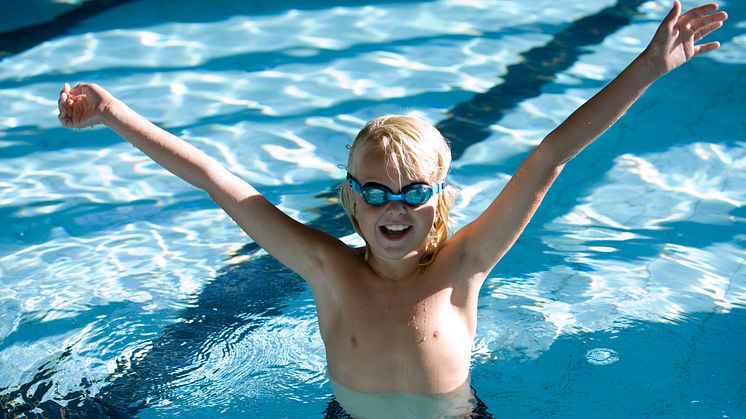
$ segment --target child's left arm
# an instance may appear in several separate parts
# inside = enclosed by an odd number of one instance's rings
[[[512,246],[527,225],[548,190],[567,162],[613,125],[656,79],[698,55],[719,48],[719,42],[695,44],[706,35],[721,27],[727,16],[724,12],[716,12],[717,5],[709,4],[693,9],[680,16],[681,4],[675,0],[673,8],[661,24],[648,47],[614,80],[572,114],[543,140],[540,144],[524,161],[504,189],[482,215],[453,236],[451,243],[455,244],[461,249],[460,254],[465,257],[473,278],[483,278]]]
[[[718,42],[711,42],[699,45],[694,44],[721,26],[728,15],[724,12],[713,13],[719,7],[715,4],[703,5],[679,16],[681,6],[679,1],[675,1],[673,8],[659,27],[648,47],[614,80],[575,112],[545,138],[542,144],[562,164],[571,159],[615,123],[655,80],[696,56],[720,47]]]

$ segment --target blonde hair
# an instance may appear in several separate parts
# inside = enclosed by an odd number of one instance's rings
[[[431,184],[445,180],[451,163],[451,153],[449,145],[442,135],[432,124],[417,117],[397,115],[385,115],[372,120],[359,132],[350,148],[347,170],[352,176],[356,176],[364,156],[368,153],[374,151],[382,152],[398,171],[401,178],[403,172],[411,179],[421,179]],[[433,261],[437,253],[448,238],[449,214],[455,195],[454,188],[450,186],[436,195],[438,201],[436,207],[435,219],[429,234],[424,253],[420,259],[420,265],[427,266]],[[341,203],[358,234],[362,235],[354,210],[355,202],[354,192],[348,182],[344,182],[340,191]]]

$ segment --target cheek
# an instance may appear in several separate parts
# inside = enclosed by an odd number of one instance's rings
[[[375,211],[378,209],[376,207],[372,207],[363,202],[358,202],[358,199],[353,206],[353,213],[358,223],[363,230],[371,228],[375,223],[378,216]]]
[[[436,209],[434,205],[428,205],[420,207],[415,210],[416,218],[421,221],[422,225],[426,227],[432,226],[434,224],[435,220]]]

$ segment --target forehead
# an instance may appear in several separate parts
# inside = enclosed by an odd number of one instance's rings
[[[371,149],[362,154],[355,174],[354,176],[363,184],[369,182],[375,182],[389,185],[400,186],[415,182],[423,182],[427,183],[432,174],[427,172],[416,162],[408,162],[392,153],[388,153],[379,149]]]
[[[398,184],[402,179],[404,173],[401,173],[400,166],[396,160],[387,155],[381,150],[374,149],[366,152],[361,156],[355,176],[361,183],[365,183],[373,181],[386,184]]]

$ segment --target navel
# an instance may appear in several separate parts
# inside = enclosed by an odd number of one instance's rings
[[[351,347],[354,349],[356,348],[358,344],[357,340],[355,336],[352,336],[350,340]]]
[[[439,333],[436,329],[433,333],[433,338],[437,339],[439,337]]]

